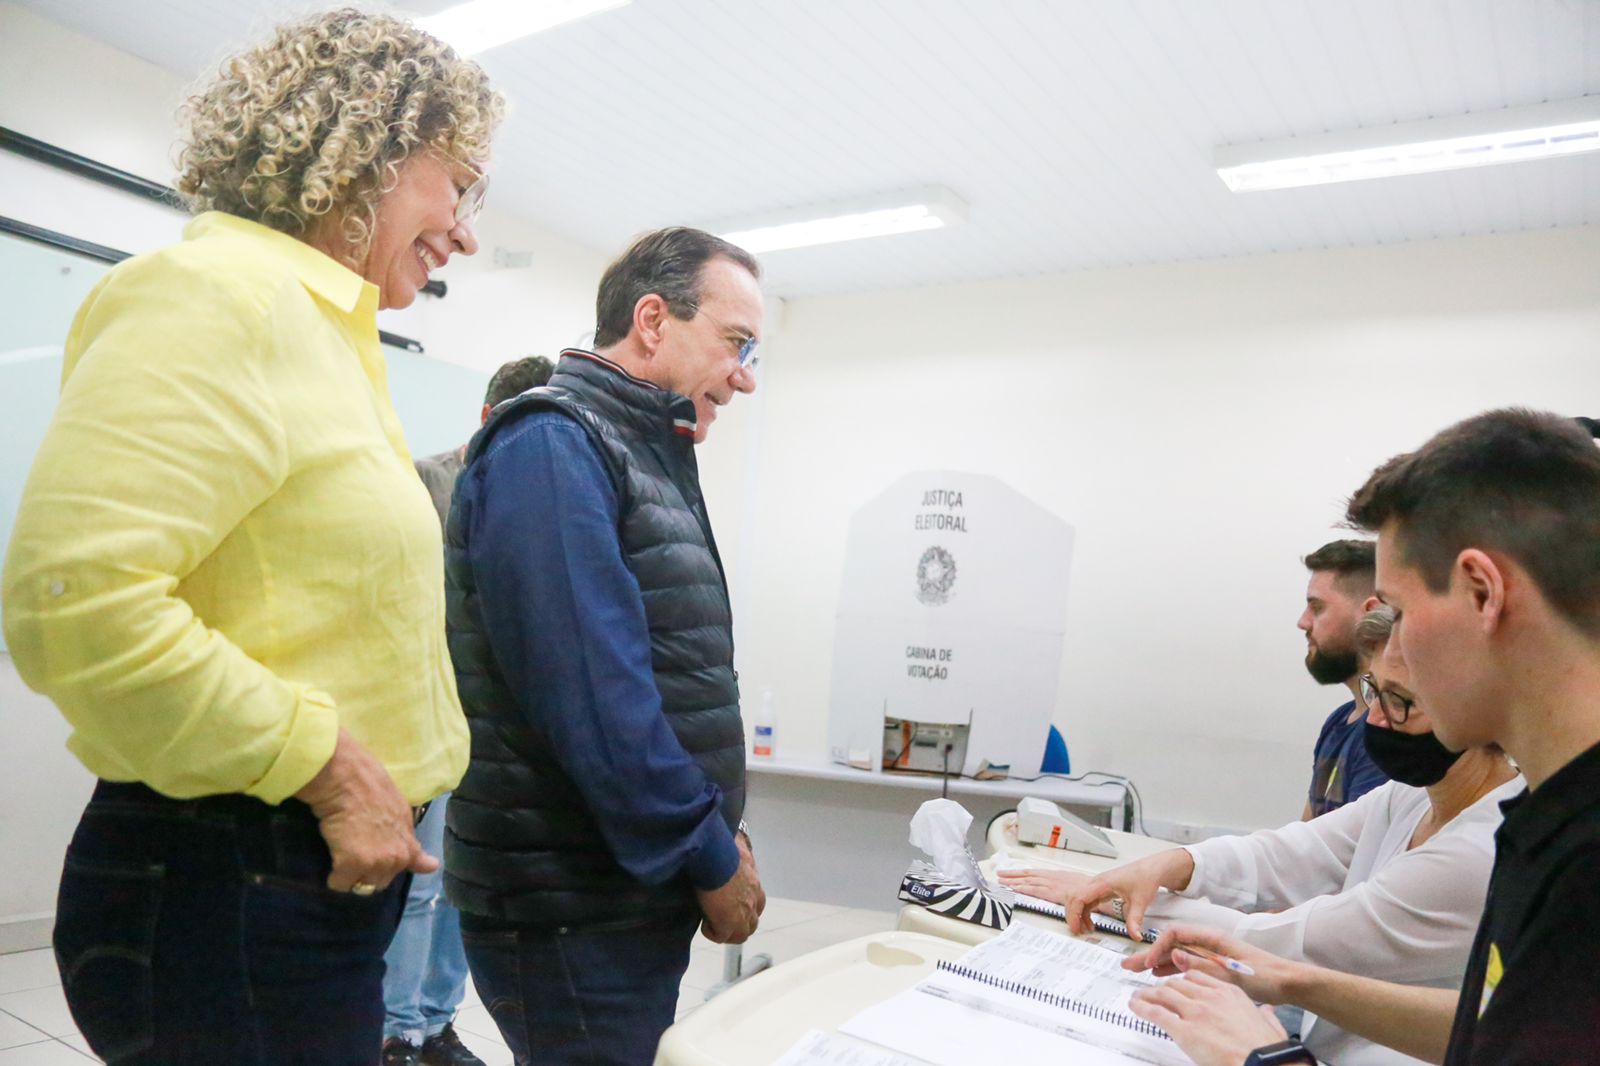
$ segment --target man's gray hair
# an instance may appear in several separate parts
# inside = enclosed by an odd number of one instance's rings
[[[631,330],[635,306],[644,295],[657,294],[663,299],[673,317],[688,321],[698,312],[703,293],[703,270],[713,258],[727,259],[760,280],[761,266],[751,253],[708,232],[686,227],[673,227],[644,234],[603,273],[597,297],[595,347],[602,350],[621,341]]]

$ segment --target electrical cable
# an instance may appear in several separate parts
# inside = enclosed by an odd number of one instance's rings
[[[1124,785],[1125,796],[1131,796],[1134,807],[1132,823],[1140,835],[1149,835],[1144,825],[1142,796],[1132,779],[1127,776],[1108,772],[1090,770],[1077,775],[1071,775],[1056,773],[1042,773],[1033,777],[1010,777],[1006,780],[1031,783],[1050,778],[1071,782],[1088,783],[1087,778],[1098,778]],[[962,774],[963,779],[980,780],[974,776]]]

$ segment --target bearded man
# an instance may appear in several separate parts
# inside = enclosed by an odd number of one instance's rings
[[[1367,710],[1359,698],[1360,657],[1354,629],[1366,612],[1380,603],[1375,596],[1375,542],[1347,539],[1330,542],[1303,558],[1310,575],[1304,611],[1297,624],[1307,637],[1306,667],[1314,680],[1323,685],[1344,684],[1353,698],[1335,709],[1326,720],[1315,745],[1313,772],[1303,819],[1308,820],[1351,802],[1389,779],[1372,762],[1363,743],[1362,724]]]

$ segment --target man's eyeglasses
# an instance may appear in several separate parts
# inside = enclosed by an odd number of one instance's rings
[[[1387,719],[1393,724],[1404,724],[1408,718],[1415,701],[1393,690],[1379,690],[1372,673],[1362,674],[1359,679],[1360,693],[1363,702],[1370,710],[1380,705]]]
[[[739,366],[744,369],[753,370],[759,363],[758,347],[760,342],[754,335],[742,333],[728,326],[696,305],[691,305],[697,313],[703,314],[721,330],[739,343],[738,354]]]
[[[468,222],[475,218],[482,209],[489,183],[488,174],[481,174],[469,186],[460,191],[454,214],[455,223]]]

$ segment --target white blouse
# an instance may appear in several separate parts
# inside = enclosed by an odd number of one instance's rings
[[[1217,837],[1187,848],[1196,863],[1190,883],[1182,894],[1163,893],[1150,907],[1149,918],[1188,921],[1213,927],[1280,956],[1398,983],[1459,988],[1483,908],[1494,855],[1493,835],[1501,820],[1499,803],[1520,793],[1526,785],[1520,775],[1481,798],[1414,850],[1406,847],[1430,805],[1425,789],[1389,782],[1344,806],[1312,820],[1242,836]],[[1337,1066],[1407,1066],[1421,1061],[1348,1033],[1307,1013],[1302,1031],[1306,1045],[1322,1061]]]

